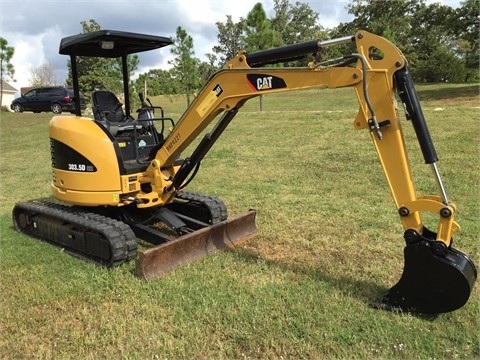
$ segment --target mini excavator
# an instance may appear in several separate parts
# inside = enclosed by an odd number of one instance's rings
[[[94,118],[82,116],[79,102],[75,103],[75,116],[54,115],[49,125],[52,171],[51,188],[54,200],[39,199],[18,203],[13,208],[13,225],[20,232],[56,245],[77,256],[107,267],[113,267],[133,259],[138,277],[149,279],[159,276],[176,267],[201,257],[214,250],[233,246],[256,234],[255,209],[229,219],[225,203],[216,196],[191,192],[185,189],[199,169],[202,160],[246,101],[260,95],[302,89],[352,87],[358,99],[359,107],[353,128],[369,131],[385,175],[404,230],[404,268],[400,279],[383,297],[381,302],[386,308],[421,313],[444,313],[460,308],[468,301],[477,276],[475,265],[467,256],[452,247],[452,235],[460,229],[454,218],[456,207],[448,198],[437,165],[438,159],[405,58],[399,49],[386,39],[366,31],[358,31],[354,35],[324,41],[314,40],[251,53],[241,52],[210,78],[177,122],[164,116],[163,108],[154,106],[144,98],[136,120],[131,111],[127,65],[128,55],[161,48],[173,44],[170,38],[119,31],[103,30],[62,38],[59,53],[70,56],[75,98],[79,98],[78,57],[120,58],[123,66],[124,106],[115,95],[107,91],[94,92],[92,96]],[[397,98],[403,105],[407,119],[412,123],[426,164],[432,167],[439,194],[423,196],[416,195],[397,107]],[[342,44],[351,44],[357,50],[340,58],[323,62],[314,60],[305,67],[284,67],[286,62],[319,53],[327,48]],[[421,217],[426,211],[438,217],[437,229],[426,229]],[[188,156],[183,153],[198,139],[198,144]],[[146,246],[144,250],[136,249],[139,241]],[[210,123],[212,130],[200,137]]]

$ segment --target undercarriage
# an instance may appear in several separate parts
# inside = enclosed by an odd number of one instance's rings
[[[13,210],[13,223],[18,231],[60,247],[75,256],[109,268],[137,258],[137,252],[142,260],[137,267],[137,273],[140,277],[147,278],[167,271],[179,265],[193,260],[217,249],[230,246],[247,238],[256,232],[255,221],[255,212],[251,211],[239,217],[227,220],[227,207],[218,197],[190,192],[179,192],[172,203],[165,207],[141,210],[127,207],[114,208],[108,207],[83,208],[78,206],[70,206],[43,199],[30,201],[16,204]],[[143,244],[147,255],[137,249],[139,241]],[[165,259],[152,258],[152,251]],[[182,249],[189,248],[188,257]],[[221,238],[215,235],[221,233]]]

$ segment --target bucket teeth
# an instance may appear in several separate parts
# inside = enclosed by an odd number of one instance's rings
[[[420,241],[420,242],[407,245],[404,250],[404,269],[400,280],[384,296],[382,300],[383,306],[388,309],[419,313],[434,314],[449,312],[462,307],[469,299],[477,274],[474,264],[466,255],[452,248],[446,250],[445,256],[436,255],[432,250],[431,241]]]

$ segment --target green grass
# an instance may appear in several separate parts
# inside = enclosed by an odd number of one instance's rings
[[[50,176],[48,124],[52,114],[1,114],[0,199],[0,266],[1,276],[0,359],[158,359],[163,358],[210,359],[308,358],[413,359],[471,359],[479,357],[479,289],[477,285],[469,302],[459,310],[433,318],[375,310],[370,305],[399,279],[403,265],[403,232],[368,133],[352,129],[357,106],[351,89],[288,93],[264,98],[265,112],[258,112],[258,99],[247,103],[203,162],[198,175],[191,185],[192,190],[214,194],[224,199],[232,216],[255,207],[259,232],[254,239],[231,251],[223,251],[176,270],[164,277],[150,282],[141,281],[133,275],[133,263],[107,271],[74,258],[58,249],[16,233],[12,227],[10,212],[14,202],[48,196]],[[463,229],[455,238],[456,247],[480,264],[478,242],[480,232],[479,173],[479,86],[455,85],[426,85],[417,88],[440,160],[439,165],[449,196],[459,206],[457,219]],[[403,122],[417,187],[420,193],[437,194],[430,168],[424,164],[410,124]],[[177,119],[185,107],[184,98],[153,98]]]

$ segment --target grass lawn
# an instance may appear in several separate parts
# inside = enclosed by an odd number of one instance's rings
[[[472,359],[480,357],[479,343],[480,291],[477,284],[468,304],[455,312],[430,317],[376,310],[370,305],[399,279],[403,266],[403,231],[368,132],[354,130],[353,123],[358,107],[352,88],[293,92],[264,97],[265,112],[258,112],[258,99],[248,102],[204,160],[190,190],[216,195],[225,200],[231,216],[256,208],[259,233],[255,238],[233,250],[219,252],[149,282],[135,278],[132,262],[108,271],[72,257],[59,249],[17,233],[12,227],[11,210],[15,202],[49,196],[50,166],[48,123],[53,114],[0,114],[0,287],[0,359],[272,359],[330,359]],[[439,166],[449,197],[458,207],[457,220],[463,228],[455,238],[455,247],[468,255],[479,265],[480,161],[479,90],[477,85],[421,85],[418,90],[440,161]],[[438,195],[430,167],[425,165],[410,122],[403,121],[404,130],[417,189],[420,194]],[[185,107],[185,99],[177,97],[159,97],[151,100],[177,119]]]

